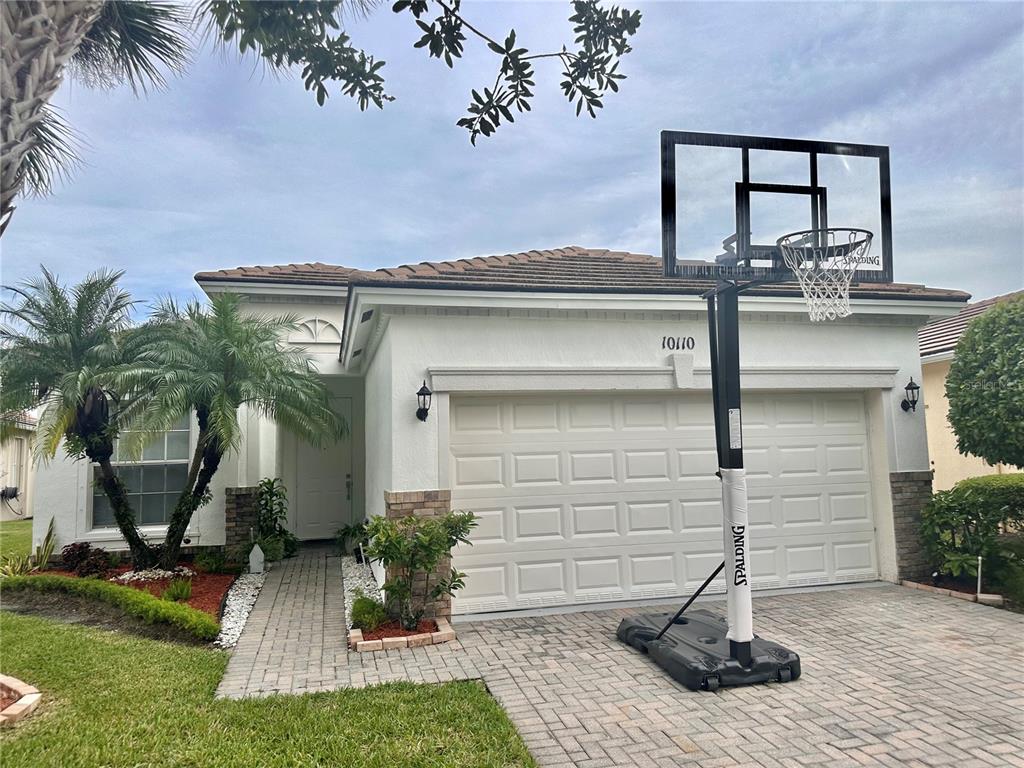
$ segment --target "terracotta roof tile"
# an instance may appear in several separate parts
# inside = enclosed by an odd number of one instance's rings
[[[968,324],[975,318],[983,314],[994,305],[1001,302],[1024,296],[1024,290],[1015,292],[968,304],[956,315],[936,320],[921,328],[918,335],[921,357],[953,351]]]
[[[346,285],[350,275],[356,270],[352,268],[318,262],[309,263],[242,267],[196,273],[195,279],[200,282],[277,282]]]
[[[370,285],[428,288],[468,288],[490,290],[583,291],[599,293],[702,293],[714,283],[708,278],[665,278],[660,258],[643,254],[568,246],[561,248],[437,262],[430,262],[373,270],[362,270],[318,263],[267,267],[250,267],[199,273],[195,278],[200,281],[243,281]],[[961,291],[927,288],[918,284],[856,284],[851,293],[863,296],[928,298],[965,301],[970,297]],[[760,293],[795,294],[800,290],[794,282],[760,288]]]

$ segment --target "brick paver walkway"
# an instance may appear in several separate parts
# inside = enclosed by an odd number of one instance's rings
[[[220,688],[223,696],[312,691],[398,679],[425,681],[482,678],[512,719],[540,765],[581,767],[691,765],[704,767],[907,766],[911,768],[1005,766],[1024,768],[1024,620],[1018,615],[892,585],[755,598],[756,630],[800,652],[804,676],[794,683],[723,689],[714,694],[690,692],[673,682],[642,655],[616,642],[614,628],[631,609],[457,624],[458,643],[367,655],[344,652],[339,562],[322,552],[305,554],[272,571]],[[722,610],[717,601],[701,607]]]

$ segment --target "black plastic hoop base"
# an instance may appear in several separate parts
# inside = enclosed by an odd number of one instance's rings
[[[696,610],[679,618],[659,640],[654,637],[672,616],[670,612],[639,615],[622,620],[616,634],[619,640],[646,654],[674,679],[691,690],[716,690],[720,687],[747,685],[772,681],[787,682],[798,679],[801,673],[799,656],[783,646],[756,636],[750,645],[751,661],[745,666],[731,656],[726,621],[704,610]]]

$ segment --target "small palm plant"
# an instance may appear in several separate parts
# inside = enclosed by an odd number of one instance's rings
[[[93,273],[69,290],[44,268],[41,277],[10,289],[17,300],[1,305],[0,343],[5,349],[0,365],[0,412],[40,409],[35,451],[52,458],[63,441],[69,456],[88,459],[99,467],[99,482],[111,504],[115,518],[138,568],[154,564],[155,556],[138,531],[126,491],[111,462],[115,441],[121,427],[133,418],[142,401],[128,397],[142,370],[135,362],[143,341],[131,329],[132,298],[117,286],[122,272],[102,271]]]
[[[308,355],[301,349],[285,346],[280,339],[297,328],[297,317],[272,317],[243,311],[240,297],[230,294],[217,294],[207,307],[194,301],[182,307],[169,300],[158,306],[145,330],[146,344],[138,362],[147,370],[141,375],[148,388],[146,409],[139,419],[149,431],[167,430],[185,413],[194,412],[198,423],[198,440],[189,468],[186,485],[172,513],[161,555],[161,565],[167,569],[176,566],[182,540],[193,514],[208,498],[210,483],[225,455],[241,443],[239,410],[244,408],[269,418],[313,445],[321,446],[343,437],[349,428],[331,407],[329,396]]]

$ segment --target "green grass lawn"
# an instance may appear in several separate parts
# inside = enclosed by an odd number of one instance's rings
[[[398,768],[453,766],[504,768],[535,765],[503,711],[478,682],[462,682],[439,685],[389,684],[366,689],[235,701],[212,698],[227,661],[225,652],[171,644],[0,611],[1,670],[39,687],[45,696],[37,712],[0,737],[3,768],[51,766],[181,766],[213,768],[224,766],[330,766]]]
[[[31,553],[32,519],[0,522],[0,558],[13,554],[27,554]]]

